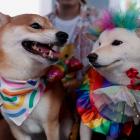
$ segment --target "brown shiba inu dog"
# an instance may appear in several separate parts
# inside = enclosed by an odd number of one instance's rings
[[[0,13],[0,77],[2,83],[0,88],[1,92],[1,100],[2,104],[1,109],[3,115],[10,125],[13,134],[17,140],[31,140],[30,133],[37,133],[44,130],[48,140],[59,140],[59,123],[58,121],[59,111],[63,97],[64,91],[62,87],[61,83],[57,83],[50,87],[49,86],[47,87],[45,83],[40,77],[44,75],[47,68],[55,61],[59,58],[59,53],[60,47],[66,43],[68,36],[66,33],[54,29],[48,19],[40,16],[39,15],[29,14],[20,15],[15,17],[11,17]],[[28,104],[28,98],[33,102],[29,102],[29,107]],[[46,93],[46,86],[48,91]],[[29,91],[29,94],[26,92]],[[34,105],[36,106],[34,109]]]

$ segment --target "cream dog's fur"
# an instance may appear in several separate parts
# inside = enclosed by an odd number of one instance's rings
[[[97,68],[100,73],[110,81],[114,83],[120,84],[123,85],[128,85],[130,81],[130,80],[126,74],[125,71],[132,67],[133,67],[139,70],[140,68],[140,57],[139,53],[140,49],[140,40],[139,29],[135,32],[131,31],[121,28],[114,28],[116,29],[108,30],[104,31],[100,36],[96,43],[95,44],[94,49],[91,53],[91,56],[93,53],[97,55],[97,57],[95,61],[91,62],[91,64]],[[116,44],[115,42],[116,40]]]
[[[113,83],[124,86],[126,86],[130,84],[130,80],[127,75],[126,72],[127,70],[131,68],[136,68],[140,73],[140,54],[139,56],[140,48],[140,31],[138,28],[136,31],[132,31],[122,28],[113,28],[115,29],[104,30],[106,31],[102,32],[98,39],[95,43],[91,52],[88,56],[90,63],[95,69],[108,80],[112,82]],[[88,131],[87,136],[91,136],[91,132],[89,133]],[[137,122],[139,122],[138,118],[134,120]],[[113,139],[109,137],[108,137],[107,139]],[[83,132],[83,128],[81,132],[82,134]]]
[[[23,80],[34,79],[42,76],[45,72],[46,68],[52,64],[52,55],[48,54],[44,54],[44,56],[37,55],[24,49],[23,45],[23,41],[26,41],[24,45],[26,46],[31,45],[29,41],[34,41],[32,45],[36,46],[35,49],[37,49],[36,42],[49,45],[52,44],[51,49],[59,50],[61,46],[65,43],[68,35],[64,34],[65,37],[61,36],[60,40],[56,35],[58,32],[51,24],[47,18],[42,17],[38,15],[29,14],[21,15],[15,17],[11,17],[0,13],[0,76],[1,76],[7,79],[19,80]],[[14,124],[9,120],[7,120],[14,135],[17,140],[31,140],[30,133],[39,133],[44,129],[46,135],[48,140],[60,140],[59,131],[59,124],[58,120],[59,112],[64,92],[61,83],[56,83],[58,84],[53,85],[53,90],[52,88],[48,90],[47,94],[44,94],[39,103],[28,119],[19,127]]]

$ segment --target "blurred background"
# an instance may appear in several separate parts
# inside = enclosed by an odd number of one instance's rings
[[[19,14],[28,13],[33,13],[42,15],[46,15],[47,14],[51,11],[52,11],[55,0],[11,0],[0,0],[0,12],[2,12],[9,15],[14,16]],[[90,6],[93,5],[100,10],[107,9],[107,8],[114,9],[119,8],[119,7],[123,10],[125,10],[130,1],[133,1],[138,2],[138,6],[140,6],[140,0],[87,0],[87,1]]]

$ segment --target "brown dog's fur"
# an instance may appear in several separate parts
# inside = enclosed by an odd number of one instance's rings
[[[63,45],[66,42],[60,42],[56,35],[58,32],[51,24],[47,18],[42,17],[38,15],[30,14],[20,15],[15,17],[11,17],[0,13],[0,76],[1,76],[7,79],[18,80],[22,80],[35,79],[40,77],[45,74],[46,69],[52,64],[49,54],[44,54],[48,56],[44,58],[44,57],[30,53],[25,49],[23,48],[22,43],[25,40],[29,40],[37,42],[44,44],[48,44],[57,42],[57,41]],[[18,140],[31,140],[30,133],[37,133],[41,132],[43,128],[47,137],[47,140],[60,140],[59,119],[59,113],[61,104],[64,97],[64,90],[61,82],[53,84],[53,86],[48,89],[47,93],[43,95],[39,103],[30,115],[27,120],[25,120],[21,126],[16,126],[11,120],[7,119],[14,136]],[[34,23],[38,23],[41,27],[40,29],[36,29],[31,26]],[[53,46],[57,52],[61,48],[55,44]],[[55,56],[50,56],[53,57]]]

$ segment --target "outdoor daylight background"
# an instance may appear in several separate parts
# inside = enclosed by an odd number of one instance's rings
[[[53,9],[53,5],[55,1],[56,0],[0,0],[0,12],[4,12],[2,13],[7,14],[13,16],[25,13],[33,13],[37,14],[44,15],[48,14]],[[108,8],[108,7],[112,9],[116,9],[120,7],[121,9],[125,10],[127,6],[126,3],[130,3],[128,2],[133,1],[138,2],[138,6],[140,6],[140,0],[87,0],[87,1],[90,6],[93,5],[98,8],[101,9]]]

